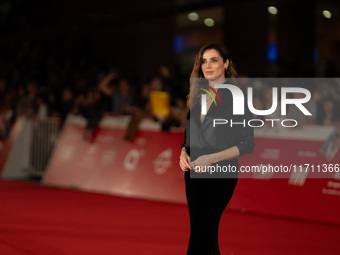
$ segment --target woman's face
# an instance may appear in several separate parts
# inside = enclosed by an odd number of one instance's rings
[[[206,79],[211,80],[221,78],[225,78],[225,69],[228,67],[229,63],[229,59],[225,62],[224,62],[222,57],[217,50],[213,49],[207,49],[203,54],[201,66],[202,71]]]

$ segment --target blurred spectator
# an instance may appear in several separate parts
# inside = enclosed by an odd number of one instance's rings
[[[139,124],[143,118],[152,118],[151,108],[150,101],[150,85],[149,83],[145,83],[141,86],[140,91],[137,91],[135,102],[132,112],[131,119],[126,129],[126,133],[124,137],[124,139],[130,141],[134,139],[138,131]]]
[[[128,114],[132,113],[133,95],[130,85],[127,79],[120,79],[118,83],[118,87],[116,91],[113,92],[113,108],[112,110],[114,114]]]
[[[48,111],[48,115],[52,117],[60,117],[60,116],[57,109],[58,108],[58,104],[57,97],[56,93],[50,90],[47,96]]]
[[[149,101],[150,101],[151,112],[153,116],[154,120],[155,120],[161,123],[164,122],[167,117],[165,113],[156,113],[159,111],[170,111],[170,108],[171,96],[169,92],[165,87],[162,80],[159,76],[154,76],[150,81]],[[160,110],[161,106],[166,109],[164,109]]]
[[[164,87],[161,78],[157,76],[153,76],[149,81],[148,85],[144,84],[142,88],[142,92],[141,96],[137,98],[136,102],[141,103],[141,107],[145,108],[141,108],[136,105],[132,108],[133,112],[131,119],[128,125],[124,139],[127,140],[133,140],[137,134],[139,125],[143,118],[152,118],[156,121],[162,122],[165,120],[160,116],[155,116],[152,112],[151,105],[150,96],[152,91],[163,91]]]
[[[43,119],[47,117],[48,117],[48,112],[49,114],[47,103],[46,105],[46,100],[43,94],[39,94],[36,98],[35,103],[33,115],[39,119]]]
[[[101,96],[100,91],[95,89],[91,89],[86,93],[78,96],[73,109],[73,113],[78,114],[82,114],[87,121],[86,127],[85,128],[84,137],[86,140],[93,141],[96,129],[97,129],[98,125],[102,118],[104,113],[104,109],[103,105],[101,101]]]
[[[113,103],[114,97],[114,82],[115,84],[118,76],[118,73],[114,71],[110,71],[108,74],[101,78],[98,84],[98,88],[101,93],[107,98],[109,105],[107,109],[108,111],[112,112],[114,107]]]
[[[298,126],[302,126],[308,124],[315,124],[317,116],[317,104],[313,97],[308,101],[302,105],[311,113],[310,117],[309,115],[305,115],[300,109],[298,109],[296,105],[288,105],[287,116],[297,121],[298,122]],[[300,93],[293,93],[293,98],[295,99],[304,98],[305,96],[304,94]]]
[[[165,90],[165,88],[162,80],[159,76],[156,76],[152,77],[149,83],[150,85],[150,90],[161,91]]]
[[[73,91],[69,88],[65,88],[62,92],[62,93],[58,101],[55,98],[54,94],[50,94],[49,97],[49,104],[51,108],[51,116],[58,117],[60,117],[61,121],[61,125],[63,124],[66,119],[68,114],[72,112],[74,105],[74,100]]]
[[[133,112],[135,113],[139,111],[139,112],[144,114],[145,115],[151,116],[151,108],[149,94],[150,96],[150,86],[148,83],[144,83],[136,94],[136,97],[134,101],[134,108]]]
[[[170,110],[170,114],[168,118],[162,123],[162,130],[167,131],[172,127],[183,128],[185,127],[185,123],[188,111],[187,107],[186,106],[186,101],[180,98],[176,98],[175,106],[171,106]]]
[[[185,74],[183,79],[171,72],[169,67],[162,64],[154,71],[158,74],[145,83],[129,82],[135,74],[129,74],[129,80],[120,78],[117,70],[111,72],[98,82],[97,77],[108,70],[107,64],[92,57],[92,47],[90,39],[76,35],[64,35],[36,40],[24,39],[2,44],[0,51],[0,108],[1,122],[0,132],[2,136],[7,136],[9,129],[17,116],[22,114],[29,115],[60,117],[62,123],[70,112],[82,114],[87,120],[87,125],[85,137],[90,137],[105,112],[116,114],[128,114],[132,116],[127,133],[127,140],[133,139],[137,132],[140,121],[147,118],[160,122],[163,130],[168,130],[174,127],[182,127],[186,110],[183,101],[189,90],[189,83]],[[6,1],[0,1],[0,26],[2,34],[20,33],[43,27],[45,23],[32,12],[35,6],[26,1]],[[322,125],[334,125],[340,122],[340,90],[340,84],[329,84],[325,82],[313,94],[313,101],[311,105],[316,123]],[[169,101],[170,115],[164,118],[152,114],[150,98],[151,91],[160,91],[169,93]],[[272,105],[272,88],[263,85],[254,95],[253,105],[257,109],[269,109]],[[324,76],[338,77],[336,62],[326,61]],[[302,73],[296,66],[288,65],[284,74],[291,77]],[[280,101],[275,112],[270,116],[254,116],[254,118],[280,118]],[[299,109],[290,109],[288,114],[297,114],[301,113]],[[308,117],[306,122],[297,116],[301,122],[312,124],[313,120]],[[311,74],[311,65],[305,68]],[[98,84],[98,90],[92,88],[94,84]],[[43,83],[47,88],[39,87]],[[315,102],[317,106],[315,111]]]
[[[4,96],[2,103],[0,106],[0,139],[4,139],[8,137],[12,122],[11,123],[14,114],[13,105],[14,99],[10,93],[8,93],[8,94]]]
[[[322,82],[320,86],[314,91],[313,96],[314,99],[317,103],[317,109],[316,124],[323,125],[336,125],[340,123],[340,112],[335,109],[339,109],[340,105],[340,84],[335,83],[334,80],[327,80]]]
[[[168,67],[164,65],[159,66],[159,71],[160,75],[159,78],[161,79],[164,89],[165,90],[169,92],[171,101],[170,100],[171,105],[175,105],[176,103],[177,98],[185,99],[186,91],[183,90],[179,81],[172,76]]]
[[[317,119],[317,124],[324,125],[332,125],[335,120],[335,103],[331,98],[327,98],[327,99],[321,101],[320,103],[321,107],[319,110],[319,115]]]
[[[36,99],[38,91],[38,86],[36,81],[34,80],[30,80],[27,85],[27,92],[23,98],[19,101],[16,107],[16,114],[19,115],[32,115],[34,111],[34,106]]]
[[[0,102],[3,102],[5,98],[7,90],[7,85],[5,79],[1,78],[0,81]]]

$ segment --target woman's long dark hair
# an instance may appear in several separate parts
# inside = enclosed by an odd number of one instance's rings
[[[196,56],[192,72],[190,78],[190,91],[187,98],[187,105],[190,109],[195,105],[201,95],[202,91],[198,89],[197,80],[204,79],[203,71],[202,71],[201,67],[203,55],[206,50],[214,49],[219,52],[222,58],[224,63],[229,59],[229,64],[228,69],[225,70],[225,77],[234,78],[238,77],[234,64],[233,64],[231,55],[225,45],[218,43],[210,43],[205,45],[201,48]]]

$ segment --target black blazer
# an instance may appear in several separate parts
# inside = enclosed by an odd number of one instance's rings
[[[217,104],[212,103],[202,124],[200,123],[201,107],[200,99],[196,104],[188,113],[185,128],[184,137],[184,141],[181,148],[185,147],[193,162],[198,157],[202,155],[218,152],[234,146],[237,146],[240,152],[240,156],[253,151],[255,145],[254,138],[254,129],[248,126],[247,122],[252,116],[245,102],[245,115],[233,115],[233,100],[232,93],[227,89],[218,89],[217,92],[220,96],[222,102],[222,106],[218,100],[216,100]],[[229,123],[222,125],[217,125],[213,127],[213,119],[226,119]],[[234,159],[223,163],[233,164],[238,166],[238,159]],[[235,124],[236,123],[245,123],[245,127],[241,124]],[[234,124],[230,125],[231,120]]]

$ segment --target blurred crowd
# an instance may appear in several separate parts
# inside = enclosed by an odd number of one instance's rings
[[[83,115],[87,120],[85,138],[89,138],[104,115],[131,115],[132,119],[127,129],[126,139],[131,141],[137,132],[139,123],[144,117],[160,122],[163,130],[168,130],[173,127],[184,127],[187,110],[186,105],[186,98],[189,86],[189,75],[184,79],[180,79],[170,71],[167,66],[160,65],[153,75],[144,80],[140,79],[134,75],[125,75],[118,67],[112,68],[94,58],[91,53],[91,43],[84,38],[76,39],[67,37],[49,41],[3,45],[0,50],[0,139],[7,138],[12,125],[19,116],[24,115],[34,118],[59,117],[63,123],[69,113]],[[293,116],[300,119],[299,123],[326,125],[336,125],[340,120],[339,112],[340,102],[340,83],[329,84],[326,82],[319,86],[311,88],[312,92],[312,99],[309,106],[313,117]],[[150,103],[150,91],[163,91],[168,93],[170,113],[165,119],[153,115]],[[255,109],[269,109],[271,105],[271,88],[267,86],[261,86],[255,91],[254,105]]]
[[[185,119],[186,109],[185,98],[188,90],[172,75],[167,66],[160,65],[158,70],[154,70],[154,74],[145,80],[141,80],[132,75],[126,76],[117,68],[108,67],[104,64],[92,58],[90,44],[83,38],[78,40],[63,38],[52,42],[36,43],[25,43],[18,45],[9,45],[0,49],[0,137],[4,138],[8,136],[10,128],[18,117],[24,115],[34,118],[59,117],[63,123],[69,113],[82,115],[87,119],[86,136],[90,134],[104,115],[112,115],[127,114],[132,116],[137,124],[143,118],[152,118],[156,121],[160,121],[164,130],[169,130],[170,126],[182,127]],[[152,113],[150,103],[150,94],[152,90],[168,92],[170,113],[166,119],[159,120]]]
[[[261,116],[254,115],[253,118],[262,119],[293,119],[297,121],[299,127],[306,125],[319,125],[336,126],[340,131],[340,112],[337,110],[340,109],[340,78],[333,78],[330,79],[324,78],[307,79],[299,83],[299,79],[292,79],[288,82],[292,83],[296,82],[299,84],[289,84],[291,86],[304,88],[311,92],[311,99],[302,105],[312,114],[310,115],[305,115],[298,107],[293,104],[287,104],[286,117],[282,116],[281,105],[281,95],[280,86],[278,86],[277,95],[277,108],[271,115]],[[255,109],[260,110],[266,110],[271,108],[273,104],[273,86],[264,82],[262,83],[258,83],[254,87],[254,93],[253,104]],[[298,93],[288,93],[288,98],[301,99],[306,96],[302,93]],[[311,82],[309,84],[303,85],[307,81]],[[271,122],[266,123],[271,125]]]

